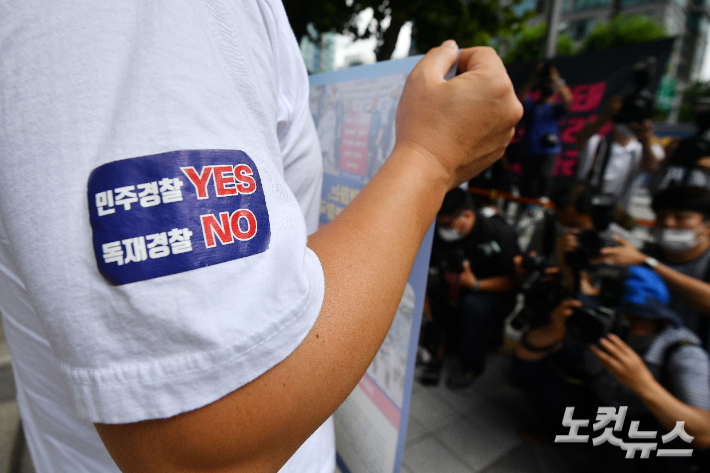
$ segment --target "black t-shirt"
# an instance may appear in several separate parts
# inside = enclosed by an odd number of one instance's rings
[[[473,274],[479,279],[483,279],[510,274],[514,271],[513,258],[520,253],[517,241],[517,233],[498,215],[486,217],[480,211],[476,213],[475,223],[470,233],[461,240],[454,242],[445,242],[435,233],[432,251],[431,266],[440,267],[441,263],[454,253],[458,251],[462,252],[469,261]]]

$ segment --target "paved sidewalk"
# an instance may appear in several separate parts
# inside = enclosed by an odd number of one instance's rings
[[[522,393],[511,385],[508,379],[511,359],[502,355],[494,354],[489,357],[486,372],[464,393],[454,392],[445,387],[445,372],[439,387],[425,387],[415,380],[413,390],[402,473],[566,473],[579,470],[575,469],[570,455],[578,453],[573,450],[568,451],[559,445],[535,445],[525,442],[519,433],[522,428],[531,426],[535,418]]]

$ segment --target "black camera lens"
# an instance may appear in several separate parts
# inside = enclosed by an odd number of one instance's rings
[[[621,326],[619,315],[613,310],[605,307],[585,307],[575,308],[572,315],[567,319],[566,326],[568,337],[577,342],[586,345],[595,343],[601,338],[609,333],[618,333]]]

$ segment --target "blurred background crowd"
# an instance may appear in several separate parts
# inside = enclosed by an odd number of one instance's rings
[[[504,158],[447,196],[437,216],[418,358],[418,383],[465,393],[486,373],[487,358],[494,352],[512,359],[506,381],[521,391],[540,419],[521,433],[530,442],[553,445],[558,435],[570,435],[570,419],[592,419],[579,433],[598,436],[599,425],[593,426],[599,408],[613,406],[626,428],[613,434],[630,445],[644,436],[627,429],[634,420],[642,431],[672,432],[678,419],[685,419],[684,431],[693,437],[693,456],[620,463],[622,471],[710,471],[706,452],[710,442],[710,98],[705,61],[710,10],[703,0],[527,0],[480,2],[313,1],[307,6],[294,0],[284,2],[310,72],[318,72],[421,53],[451,36],[460,46],[487,45],[495,47],[505,62],[525,112]],[[627,451],[608,441],[596,450],[601,465],[623,457]],[[375,116],[387,112],[385,100],[365,110]],[[688,446],[682,436],[656,448]],[[392,129],[394,114],[386,122]]]
[[[577,417],[594,420],[600,407],[625,408],[626,421],[636,420],[650,431],[671,432],[677,420],[685,419],[685,429],[693,435],[694,458],[665,458],[643,464],[644,471],[707,471],[705,448],[710,447],[710,263],[710,100],[699,97],[694,105],[696,131],[688,137],[660,140],[654,133],[653,113],[654,93],[649,88],[654,58],[645,58],[630,64],[631,87],[626,95],[609,97],[600,116],[591,118],[576,132],[577,167],[574,176],[555,176],[555,165],[562,151],[559,125],[573,101],[572,92],[553,64],[541,61],[518,92],[525,111],[518,135],[500,162],[468,183],[448,193],[437,217],[420,351],[422,385],[437,385],[443,381],[450,390],[466,390],[485,372],[487,354],[496,349],[514,358],[509,381],[522,390],[542,420],[523,434],[531,441],[549,443],[570,431],[563,423],[566,407],[574,406]],[[452,361],[444,380],[441,373],[446,360]]]

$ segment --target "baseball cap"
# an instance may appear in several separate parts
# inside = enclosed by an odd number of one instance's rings
[[[661,277],[649,268],[642,266],[628,266],[629,274],[625,282],[625,288],[621,303],[617,308],[620,312],[645,319],[667,320],[678,326],[682,325],[682,321],[678,315],[668,307],[670,297],[669,292]]]

